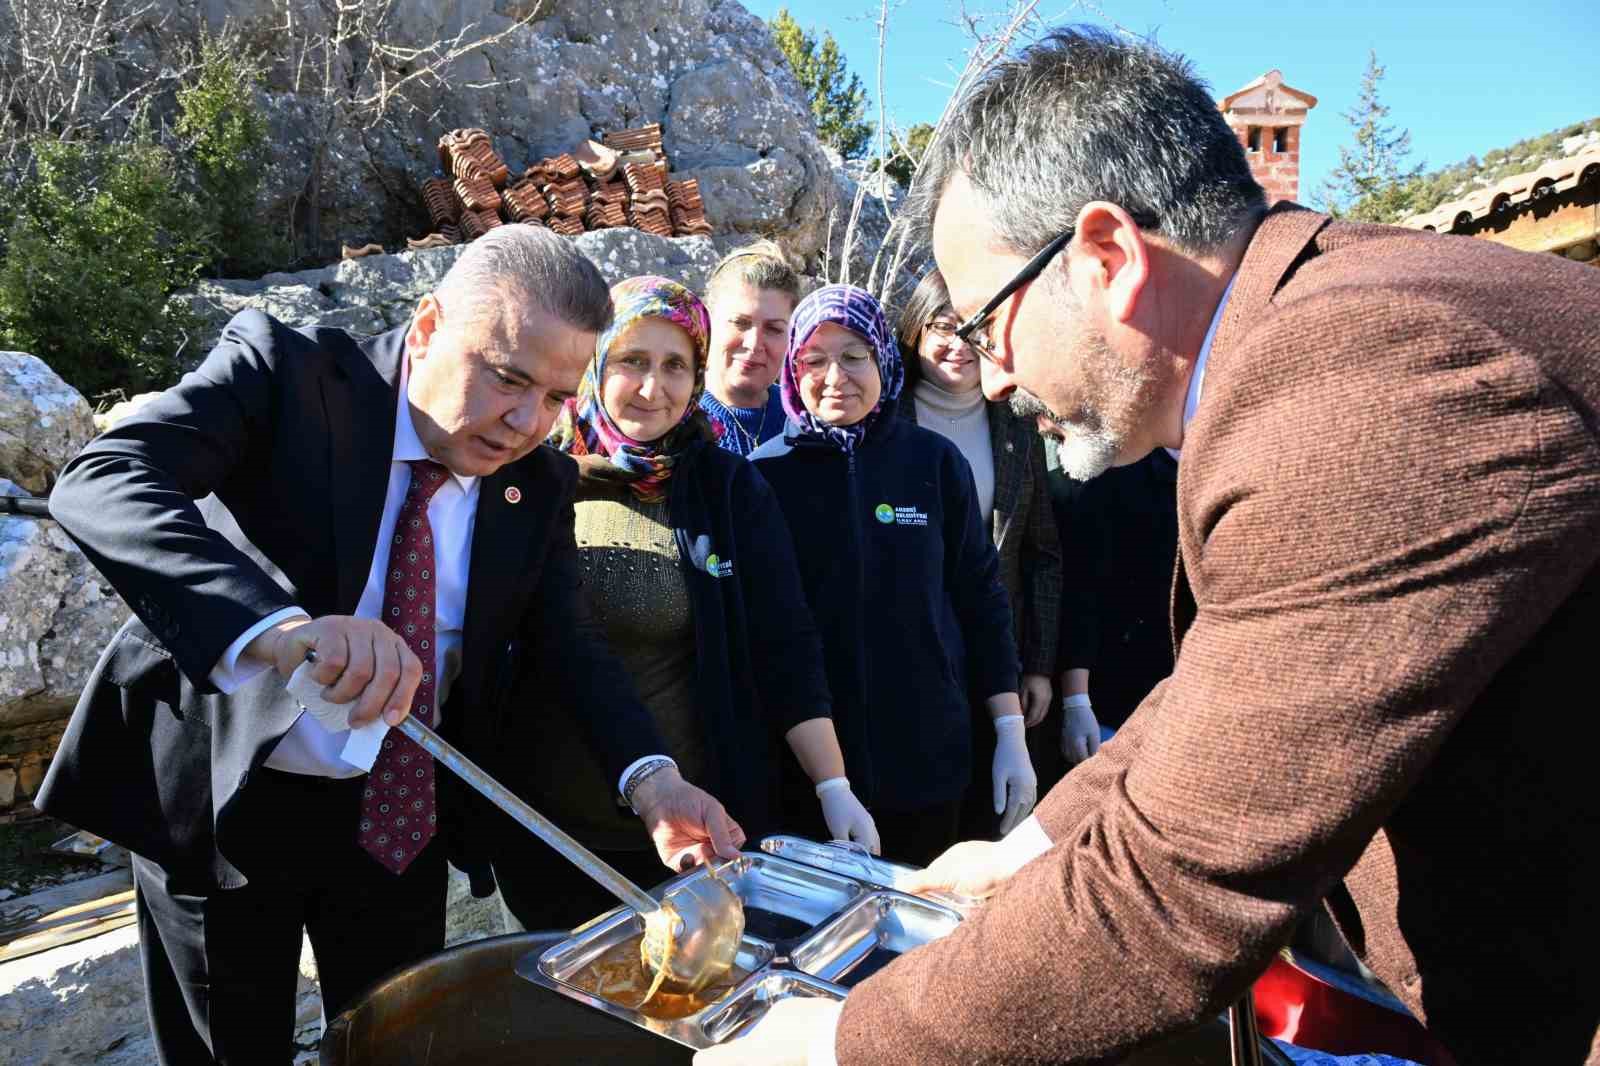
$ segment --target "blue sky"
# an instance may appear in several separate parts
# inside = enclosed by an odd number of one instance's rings
[[[1341,115],[1353,105],[1371,47],[1387,70],[1380,96],[1392,109],[1390,121],[1413,132],[1413,159],[1432,169],[1600,114],[1600,17],[1592,0],[1533,0],[1508,6],[1468,0],[1459,3],[1353,0],[1336,3],[1256,3],[1143,0],[1106,0],[1102,8],[1117,24],[1187,55],[1220,99],[1273,67],[1282,70],[1286,83],[1319,98],[1303,134],[1301,199],[1306,201],[1338,159],[1338,146],[1349,141],[1350,128]],[[891,29],[886,49],[886,96],[891,113],[902,126],[938,118],[963,59],[967,40],[953,23],[956,4],[941,0],[891,0]],[[872,0],[742,0],[753,13],[768,19],[785,5],[802,25],[831,31],[875,100],[877,34],[865,11],[878,11]],[[1044,0],[1039,9],[1063,22],[1097,22],[1067,0]],[[969,0],[969,8],[994,10],[1001,3]]]

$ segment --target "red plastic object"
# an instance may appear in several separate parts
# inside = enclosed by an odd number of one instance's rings
[[[1385,1053],[1428,1066],[1456,1066],[1454,1059],[1414,1018],[1323,982],[1279,956],[1254,985],[1253,996],[1261,1033],[1296,1045],[1338,1055]]]

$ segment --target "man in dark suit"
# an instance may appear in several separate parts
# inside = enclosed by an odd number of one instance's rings
[[[1600,1063],[1600,919],[1593,902],[1600,869],[1592,659],[1600,599],[1600,272],[1555,256],[1520,253],[1483,241],[1345,223],[1284,203],[1268,212],[1237,139],[1183,61],[1142,42],[1065,30],[998,65],[964,101],[918,167],[937,260],[984,365],[985,392],[1062,426],[1062,466],[1081,480],[1164,447],[1180,448],[1174,668],[1100,752],[1072,772],[1005,841],[961,843],[906,886],[993,893],[986,906],[946,938],[907,954],[855,987],[842,1009],[816,1000],[779,1004],[747,1044],[704,1053],[705,1063],[965,1064],[1106,1062],[1217,1013],[1247,991],[1301,919],[1324,901],[1352,949],[1463,1066]]]
[[[553,712],[574,713],[668,863],[734,852],[742,836],[713,798],[679,778],[649,717],[605,648],[579,594],[573,527],[574,463],[539,445],[579,378],[612,311],[604,279],[568,243],[545,231],[514,225],[472,243],[404,328],[362,341],[336,329],[293,330],[255,311],[238,314],[201,366],[135,416],[95,440],[66,468],[51,498],[52,513],[134,610],[92,673],[38,798],[42,809],[133,851],[149,1015],[164,1064],[287,1062],[302,929],[313,942],[328,1017],[381,974],[443,945],[446,856],[488,893],[487,835],[505,825],[403,735],[387,736],[369,775],[342,758],[347,730],[325,727],[286,692],[282,682],[314,649],[325,700],[350,706],[349,725],[418,714],[496,776],[518,785],[523,760],[504,740],[513,720],[541,709],[510,704],[514,678],[532,676]]]

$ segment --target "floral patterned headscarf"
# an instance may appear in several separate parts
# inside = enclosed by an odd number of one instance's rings
[[[655,503],[666,499],[667,483],[677,457],[690,443],[704,436],[696,417],[704,387],[709,338],[709,315],[703,303],[690,289],[662,276],[639,276],[622,281],[610,289],[615,311],[613,322],[597,339],[595,356],[587,369],[576,396],[567,401],[547,441],[559,450],[575,456],[594,455],[607,457],[628,479],[628,487],[642,502]],[[601,385],[610,348],[636,321],[651,317],[661,318],[681,328],[690,339],[694,353],[694,386],[681,420],[661,438],[643,443],[630,437],[617,426],[601,400]]]
[[[900,351],[889,328],[881,304],[866,290],[850,285],[828,285],[810,294],[798,305],[791,320],[787,351],[780,376],[780,389],[783,406],[791,422],[791,434],[824,441],[847,453],[854,451],[887,404],[897,401],[904,382],[904,368]],[[863,337],[874,350],[882,387],[877,405],[861,421],[849,426],[836,426],[819,419],[804,407],[798,384],[797,356],[815,331],[825,322],[833,322]]]

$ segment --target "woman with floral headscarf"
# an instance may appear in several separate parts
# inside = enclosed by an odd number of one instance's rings
[[[828,832],[878,848],[872,819],[844,782],[843,759],[832,723],[820,643],[801,591],[790,537],[769,487],[749,463],[715,446],[698,403],[704,384],[709,328],[707,311],[695,293],[663,277],[635,277],[613,287],[614,321],[598,338],[595,357],[547,442],[574,457],[581,468],[574,525],[587,601],[646,704],[682,772],[705,784],[753,839],[775,826],[780,735],[818,787]],[[584,747],[575,716],[604,714],[604,708],[565,706],[557,698],[528,718],[531,802],[622,872],[648,887],[667,875],[616,790]],[[506,904],[526,928],[569,928],[607,910],[615,901],[566,862],[518,837],[503,848],[494,865]],[[532,703],[539,678],[524,680]]]
[[[822,633],[834,714],[850,779],[873,813],[887,857],[926,865],[957,839],[961,800],[972,769],[969,691],[983,701],[994,721],[998,741],[992,768],[995,809],[1007,831],[1029,813],[1037,785],[1027,753],[1018,690],[1020,666],[995,549],[982,524],[972,470],[952,441],[893,415],[905,375],[900,354],[877,300],[860,288],[834,284],[809,295],[795,310],[779,382],[788,421],[784,435],[758,448],[750,457],[775,491],[794,537],[805,594]]]

